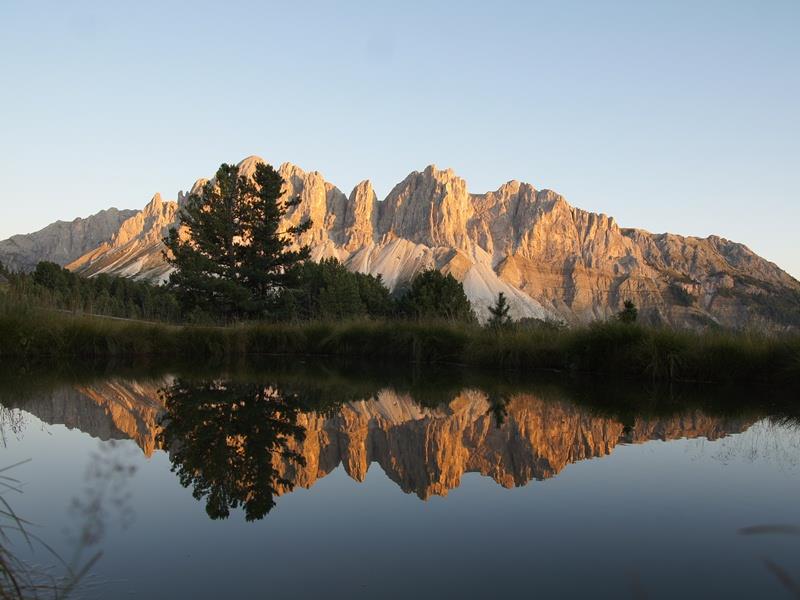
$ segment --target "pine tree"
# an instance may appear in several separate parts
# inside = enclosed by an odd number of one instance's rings
[[[509,305],[503,292],[499,292],[497,300],[494,306],[490,306],[489,309],[491,316],[487,323],[487,326],[498,329],[509,326],[511,323],[511,319],[509,315],[510,305]]]
[[[280,230],[281,219],[300,199],[282,200],[283,179],[270,165],[259,164],[252,179],[240,175],[237,166],[222,164],[216,174],[215,179],[205,184],[199,193],[190,195],[180,213],[179,228],[171,228],[164,242],[167,248],[165,258],[175,269],[170,278],[170,284],[176,291],[186,313],[200,311],[224,319],[265,316],[274,305],[280,291],[291,285],[296,275],[296,265],[308,257],[308,249],[289,250],[299,235],[310,227],[310,221]]]
[[[399,300],[399,310],[403,315],[420,319],[441,319],[471,322],[475,322],[475,316],[470,303],[464,291],[463,285],[450,274],[445,275],[436,269],[430,269],[417,274],[412,280],[408,289]]]
[[[327,258],[317,263],[307,260],[299,270],[297,287],[288,293],[282,295],[284,318],[317,319],[337,319],[369,316],[374,317],[388,316],[393,310],[393,303],[389,290],[384,286],[380,277],[374,277],[367,274],[351,272],[335,258]]]

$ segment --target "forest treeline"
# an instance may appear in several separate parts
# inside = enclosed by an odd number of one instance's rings
[[[397,293],[392,294],[379,276],[352,272],[334,258],[318,262],[308,260],[297,266],[294,287],[281,291],[268,318],[259,320],[287,322],[319,320],[413,318],[418,319],[442,319],[466,322],[476,322],[475,313],[460,282],[453,277],[434,270],[421,272]],[[31,273],[11,272],[0,265],[0,272],[7,281],[5,295],[24,304],[88,314],[173,323],[214,324],[231,324],[230,313],[223,314],[181,302],[178,291],[172,286],[104,274],[85,278],[54,263],[43,261]]]
[[[2,272],[0,279],[0,358],[30,363],[55,360],[116,360],[148,362],[166,360],[233,360],[266,354],[354,357],[422,364],[451,363],[525,371],[544,369],[572,373],[598,373],[646,380],[760,382],[796,385],[800,384],[800,337],[793,335],[773,336],[755,333],[716,331],[695,332],[639,326],[635,306],[629,303],[616,319],[572,328],[549,323],[511,323],[504,297],[490,310],[491,318],[484,326],[479,325],[458,281],[435,271],[420,272],[401,293],[392,296],[378,278],[348,272],[342,265],[332,260],[319,263],[305,262],[299,285],[283,301],[277,314],[291,315],[290,319],[240,321],[221,328],[218,323],[179,324],[186,316],[170,287],[106,276],[86,279],[50,263],[41,263],[32,274]],[[83,313],[92,312],[137,319],[130,322],[93,318]],[[41,308],[58,308],[76,315]],[[149,323],[139,319],[174,322]]]

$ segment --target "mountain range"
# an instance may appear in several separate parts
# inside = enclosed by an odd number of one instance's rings
[[[362,181],[347,195],[316,171],[309,172],[286,162],[278,168],[285,181],[284,195],[300,198],[300,203],[286,214],[287,225],[311,218],[313,225],[298,241],[309,246],[314,260],[335,256],[351,270],[379,275],[391,290],[400,289],[419,271],[434,267],[459,279],[478,314],[484,317],[500,291],[510,299],[512,316],[579,323],[608,318],[620,310],[625,299],[635,301],[645,322],[698,328],[710,325],[780,329],[800,327],[800,282],[742,244],[714,236],[699,238],[620,227],[612,217],[573,207],[558,193],[513,180],[483,195],[469,192],[466,182],[450,169],[441,170],[432,165],[409,174],[380,201],[369,181]],[[141,211],[110,209],[71,223],[55,223],[38,232],[0,241],[0,262],[17,269],[30,269],[40,260],[51,260],[88,277],[103,273],[161,282],[169,278],[170,268],[163,258],[162,237],[177,220],[180,207],[187,195],[198,191],[208,179],[199,179],[175,201],[166,201],[157,193]],[[251,175],[262,158],[250,156],[239,163],[241,174]]]

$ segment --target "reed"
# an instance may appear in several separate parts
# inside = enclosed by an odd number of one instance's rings
[[[574,328],[483,328],[477,325],[442,321],[362,320],[329,322],[251,323],[225,327],[175,325],[88,317],[0,303],[0,357],[34,362],[52,358],[164,360],[205,360],[269,354],[357,357],[429,364],[454,363],[519,371],[546,369],[579,373],[595,373],[647,380],[800,383],[800,334],[772,335],[753,332],[706,331],[696,332],[609,322]]]

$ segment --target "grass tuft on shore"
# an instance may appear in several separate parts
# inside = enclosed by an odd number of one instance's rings
[[[376,358],[418,363],[456,363],[519,371],[546,369],[579,373],[596,373],[647,380],[800,383],[800,337],[796,334],[772,335],[718,331],[693,332],[613,322],[598,323],[578,328],[483,328],[477,325],[438,321],[364,320],[329,322],[253,323],[227,327],[185,326],[95,318],[0,302],[0,356],[33,361],[55,358],[124,359],[167,357],[204,360],[263,354],[312,355]]]

